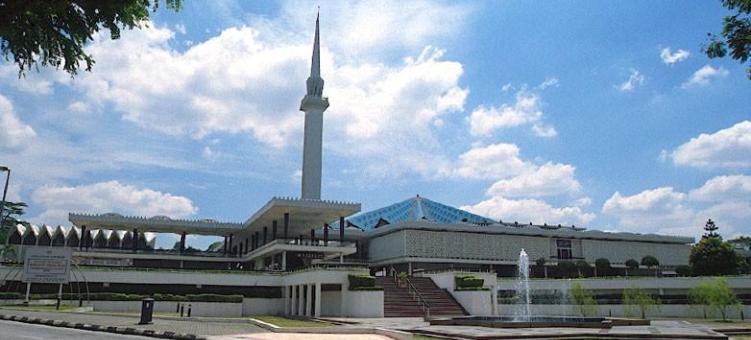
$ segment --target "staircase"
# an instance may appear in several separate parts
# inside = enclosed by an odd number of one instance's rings
[[[377,284],[384,288],[384,317],[422,317],[426,316],[422,307],[415,296],[414,298],[407,287],[403,288],[398,286],[393,277],[377,277]],[[463,308],[446,289],[439,288],[430,278],[418,277],[410,277],[409,280],[424,299],[430,307],[430,316],[466,315],[467,314]]]

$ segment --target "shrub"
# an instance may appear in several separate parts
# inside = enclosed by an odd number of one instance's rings
[[[595,262],[595,266],[597,273],[598,276],[608,276],[610,272],[611,268],[611,265],[609,260],[605,258],[597,258]]]
[[[236,295],[207,294],[188,294],[184,297],[190,302],[220,302],[233,303],[242,302],[243,296],[238,294]]]
[[[20,299],[22,299],[23,298],[21,294],[16,292],[0,292],[0,300]]]
[[[353,291],[360,290],[374,290],[376,281],[374,277],[367,275],[348,275],[349,283],[349,290]]]
[[[676,274],[680,276],[688,276],[692,275],[692,271],[690,266],[685,265],[681,265],[676,267]]]
[[[691,300],[696,304],[703,305],[720,312],[723,320],[727,320],[727,312],[732,308],[736,308],[740,306],[740,302],[729,286],[727,282],[724,278],[716,278],[715,280],[702,282],[692,289],[690,293]]]
[[[573,262],[569,261],[559,261],[557,265],[557,270],[559,275],[563,277],[569,277],[573,276],[572,274],[576,272],[576,266]]]
[[[481,290],[484,283],[484,279],[469,275],[464,275],[460,276],[455,276],[455,290]]]
[[[590,291],[585,289],[581,283],[575,282],[571,287],[571,295],[574,302],[579,308],[581,315],[585,317],[594,314],[597,304],[593,296]]]
[[[631,306],[639,306],[640,314],[642,319],[646,318],[646,313],[649,309],[654,308],[659,308],[660,300],[651,296],[641,289],[636,287],[632,287],[624,289],[623,294],[623,304],[624,304],[628,314],[630,314]]]

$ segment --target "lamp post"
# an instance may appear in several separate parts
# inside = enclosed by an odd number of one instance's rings
[[[0,166],[0,172],[4,171],[4,172],[8,173],[6,175],[6,179],[3,192],[2,200],[0,204],[0,228],[4,228],[4,219],[5,221],[4,210],[6,201],[6,197],[8,188],[9,178],[11,170],[8,167],[4,166]]]

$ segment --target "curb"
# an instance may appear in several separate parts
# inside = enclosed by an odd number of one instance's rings
[[[145,330],[128,327],[102,326],[102,325],[78,323],[72,323],[65,321],[48,319],[34,318],[30,318],[26,316],[0,314],[0,320],[42,325],[54,327],[69,328],[98,332],[103,332],[128,335],[134,335],[164,339],[185,340],[206,340],[206,337],[198,336],[194,334],[177,333],[169,331],[160,332],[152,330]]]

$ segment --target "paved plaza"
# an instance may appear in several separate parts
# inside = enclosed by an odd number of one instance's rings
[[[337,328],[361,329],[374,328],[399,330],[417,334],[454,338],[487,339],[546,338],[554,337],[615,338],[671,338],[694,339],[727,339],[728,336],[712,329],[745,328],[746,324],[739,323],[723,325],[707,324],[678,320],[654,320],[650,326],[616,326],[610,329],[574,328],[492,328],[472,326],[432,326],[421,318],[328,318],[324,320],[338,323]],[[154,318],[153,323],[148,325],[138,325],[138,316],[116,315],[95,313],[47,312],[2,309],[2,313],[36,318],[60,320],[75,323],[98,324],[104,326],[129,327],[142,330],[167,331],[178,333],[192,334],[214,340],[273,339],[316,339],[329,340],[360,339],[364,340],[389,339],[385,336],[372,334],[304,334],[271,332],[242,319],[201,318],[180,320],[175,318]],[[3,326],[7,324],[18,328],[43,326],[4,322]],[[63,337],[75,338],[76,330],[61,330]],[[82,339],[92,333],[83,332]],[[52,332],[47,328],[40,328],[48,332]]]
[[[76,323],[96,324],[106,326],[127,327],[144,330],[152,330],[158,332],[170,331],[177,333],[194,334],[198,336],[224,335],[231,334],[244,334],[266,332],[264,329],[244,321],[232,322],[226,320],[216,321],[176,320],[172,319],[154,318],[152,324],[144,325],[138,325],[139,317],[124,315],[120,316],[91,313],[47,312],[27,311],[4,309],[0,309],[0,313],[24,316],[32,318],[52,319]]]

